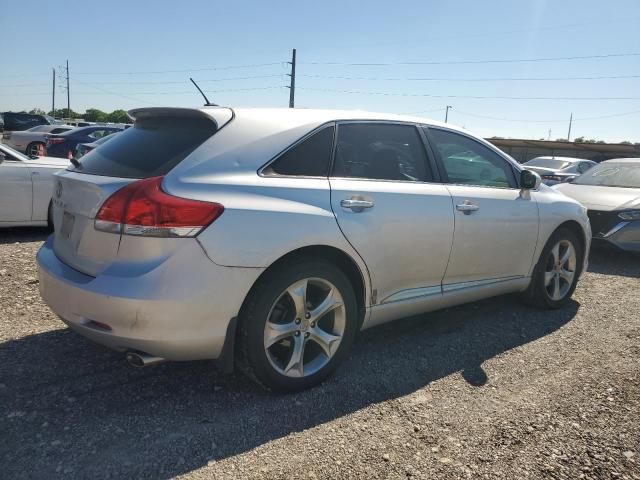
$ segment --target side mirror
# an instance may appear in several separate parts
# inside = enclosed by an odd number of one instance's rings
[[[537,190],[542,182],[541,177],[537,173],[530,170],[522,170],[520,176],[520,185],[521,189],[526,190]]]
[[[2,152],[0,152],[0,163],[4,162],[6,159],[6,155]]]

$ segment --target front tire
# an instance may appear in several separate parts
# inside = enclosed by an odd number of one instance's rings
[[[358,311],[356,298],[352,287],[347,277],[339,268],[327,261],[299,257],[267,273],[252,290],[240,314],[239,333],[240,366],[251,378],[267,388],[282,392],[294,392],[319,384],[333,372],[348,354],[356,334],[358,325]]]
[[[548,240],[541,254],[533,273],[531,282],[524,296],[524,300],[531,305],[541,308],[556,309],[566,306],[575,290],[583,263],[584,253],[581,245],[575,233],[565,228],[559,228]]]

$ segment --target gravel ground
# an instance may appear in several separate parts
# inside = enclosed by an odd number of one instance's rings
[[[570,307],[550,313],[523,307],[513,295],[408,319],[364,332],[347,362],[332,379],[320,387],[296,395],[278,396],[262,391],[238,375],[221,376],[210,362],[164,364],[138,371],[126,365],[121,354],[101,348],[68,331],[39,299],[34,254],[47,233],[40,230],[11,230],[0,233],[0,472],[2,478],[364,478],[463,478],[640,479],[640,258],[616,253],[592,251],[590,271],[583,276]]]

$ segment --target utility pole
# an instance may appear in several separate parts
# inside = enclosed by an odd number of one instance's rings
[[[449,122],[448,121],[448,115],[449,109],[453,108],[451,107],[453,106],[447,105],[446,108],[445,119],[445,123]]]
[[[67,59],[66,64],[66,78],[67,98],[67,115],[70,119],[71,118],[70,99],[69,77],[69,63]]]
[[[56,75],[55,68],[52,68],[53,73],[52,80],[52,111],[51,115],[55,118],[55,77]]]
[[[552,131],[550,128],[548,131],[548,140],[551,140],[551,135]]]
[[[295,86],[296,64],[296,50],[295,47],[292,51],[292,61],[288,62],[291,66],[291,73],[289,74],[290,78],[290,83],[289,90],[290,88],[289,108],[294,108],[295,98]]]
[[[569,127],[568,132],[567,141],[570,141],[571,134],[572,122],[572,112],[570,116]]]

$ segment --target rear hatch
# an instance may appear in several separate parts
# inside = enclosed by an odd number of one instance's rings
[[[94,225],[96,215],[110,196],[127,185],[138,180],[165,175],[201,145],[233,117],[231,110],[222,108],[202,111],[193,109],[151,108],[130,111],[135,120],[135,125],[81,158],[78,166],[56,175],[53,198],[54,250],[59,259],[74,269],[95,277],[118,260],[118,252],[122,248],[121,233],[97,230]],[[145,249],[137,250],[138,261],[144,262]],[[156,237],[156,241],[165,241],[160,251],[172,243]],[[151,247],[149,255],[155,254]]]

